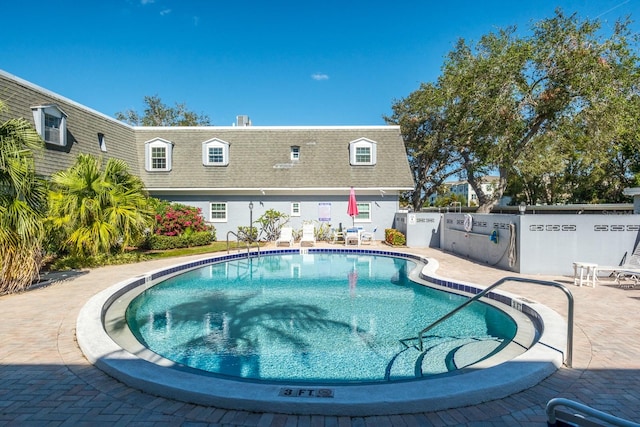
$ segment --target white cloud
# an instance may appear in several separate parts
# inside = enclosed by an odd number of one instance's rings
[[[312,79],[318,81],[328,80],[329,79],[329,75],[324,73],[315,73],[311,75],[311,77]]]
[[[161,11],[160,10],[160,15],[163,16],[170,14],[172,10],[170,9],[165,9]]]
[[[140,3],[143,5],[151,4],[155,3],[155,0],[140,0]]]
[[[200,22],[200,17],[198,16],[193,16],[192,21],[193,19],[193,24],[194,26],[198,26]]]

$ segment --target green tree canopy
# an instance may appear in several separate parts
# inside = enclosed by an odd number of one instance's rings
[[[431,151],[442,148],[449,163],[449,170],[460,170],[459,176],[469,182],[477,194],[480,212],[487,212],[499,201],[510,181],[519,180],[512,188],[524,191],[521,197],[532,203],[562,199],[575,200],[579,188],[594,188],[569,182],[569,177],[582,179],[597,174],[605,176],[604,166],[627,149],[629,155],[638,149],[637,132],[629,130],[636,126],[630,118],[635,114],[632,101],[638,96],[638,57],[634,50],[636,38],[629,34],[628,22],[618,22],[609,37],[603,37],[599,21],[581,20],[575,15],[568,16],[558,9],[554,17],[533,24],[531,35],[518,35],[515,28],[509,28],[485,35],[474,45],[461,39],[446,58],[441,75],[435,84],[425,85],[405,99],[394,104],[394,114],[389,121],[400,124],[408,146],[410,160],[412,151]],[[499,179],[492,194],[485,193],[481,186],[482,177],[498,172]],[[413,115],[427,132],[416,140],[414,126],[407,126]],[[441,126],[432,129],[430,116],[423,112],[437,110]],[[619,162],[628,168],[633,160],[626,153]],[[440,178],[435,173],[432,180],[437,183]],[[415,191],[424,192],[425,185]],[[436,138],[442,145],[433,143]]]
[[[135,126],[203,126],[210,125],[210,120],[208,116],[203,114],[198,114],[188,110],[184,103],[176,103],[174,108],[163,103],[158,95],[144,97],[145,108],[142,115],[131,109],[124,112],[116,112],[115,118]]]

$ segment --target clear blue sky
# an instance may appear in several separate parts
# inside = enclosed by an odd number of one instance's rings
[[[390,114],[393,101],[404,97],[419,87],[419,83],[436,80],[444,58],[458,39],[478,40],[482,34],[514,24],[523,32],[535,21],[552,16],[555,8],[560,7],[567,13],[577,12],[581,17],[600,18],[606,31],[622,16],[640,20],[640,0],[415,0],[411,1],[345,0],[306,1],[128,0],[94,1],[90,0],[24,1],[4,1],[0,29],[0,69],[22,78],[110,116],[130,108],[142,112],[144,95],[158,95],[166,104],[185,103],[190,110],[210,117],[212,124],[220,126],[232,125],[236,115],[247,114],[255,125],[384,125],[383,115]],[[635,22],[632,27],[637,32],[640,26]]]

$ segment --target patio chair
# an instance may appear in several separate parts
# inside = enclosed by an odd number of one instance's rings
[[[632,280],[635,288],[640,282],[640,244],[635,248],[628,261],[624,262],[618,266],[614,266],[598,265],[596,268],[598,272],[609,271],[611,276],[613,276],[617,285],[621,285],[621,280],[626,279]]]
[[[333,230],[332,239],[332,243],[336,244],[337,243],[344,243],[345,235],[343,231],[339,230]]]
[[[316,241],[315,236],[315,229],[313,224],[304,224],[303,227],[302,236],[300,240],[300,246],[304,246],[305,243],[309,245],[310,246],[315,246]]]
[[[360,234],[360,238],[361,244],[365,244],[366,241],[370,244],[374,241],[377,228],[374,228],[373,231],[369,232],[368,231],[364,231]]]
[[[345,245],[355,244],[360,247],[361,241],[361,232],[360,230],[355,228],[351,228],[346,230],[345,239]]]
[[[289,247],[293,246],[294,241],[293,236],[293,229],[290,227],[282,227],[280,233],[280,235],[276,241],[275,240],[276,247],[280,245],[280,243],[287,243]]]

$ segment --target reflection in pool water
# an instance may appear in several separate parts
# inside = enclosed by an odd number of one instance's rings
[[[418,331],[463,302],[465,297],[424,287],[409,280],[408,273],[417,265],[410,260],[378,255],[315,253],[308,254],[272,255],[213,264],[169,279],[147,290],[134,299],[127,310],[127,322],[139,341],[156,353],[183,365],[219,375],[255,380],[346,383],[397,381],[444,373],[469,365],[499,350],[516,334],[515,322],[502,311],[478,301],[430,332],[431,336],[426,342],[427,353],[420,353],[413,345]]]

